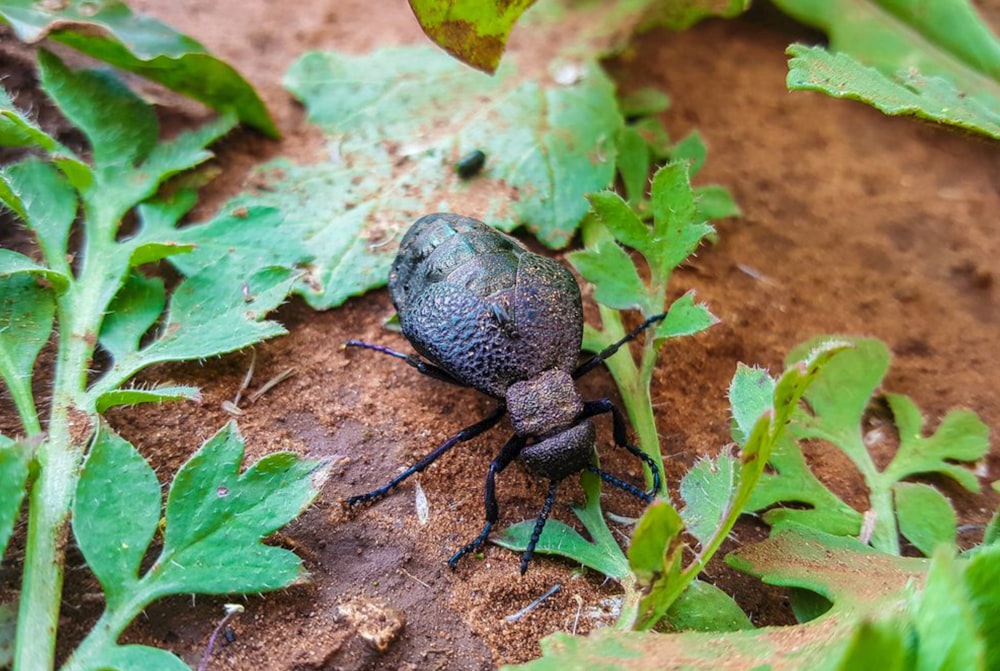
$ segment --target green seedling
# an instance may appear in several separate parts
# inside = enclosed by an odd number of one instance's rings
[[[31,155],[0,170],[0,201],[21,219],[37,244],[33,256],[0,249],[0,376],[22,422],[23,438],[0,436],[0,550],[8,543],[27,487],[27,528],[15,641],[0,639],[0,653],[11,648],[16,671],[47,671],[53,667],[61,595],[66,528],[73,508],[73,533],[107,596],[105,617],[67,664],[67,668],[181,668],[179,660],[161,651],[115,646],[118,633],[147,603],[170,593],[275,589],[299,576],[297,559],[258,544],[259,539],[293,517],[317,491],[323,466],[288,455],[269,456],[238,476],[243,444],[231,427],[209,442],[178,475],[167,503],[165,541],[160,561],[140,577],[137,573],[160,515],[159,486],[151,470],[132,448],[102,425],[98,414],[112,406],[198,398],[198,389],[185,386],[127,386],[134,374],[158,362],[201,359],[242,348],[285,331],[264,317],[283,301],[294,280],[294,269],[273,266],[241,267],[226,253],[179,283],[169,295],[161,278],[145,274],[144,267],[193,248],[176,237],[175,225],[194,203],[194,193],[184,190],[157,196],[164,181],[209,159],[206,148],[235,125],[231,115],[161,143],[156,113],[109,72],[68,69],[54,54],[39,52],[42,87],[91,145],[89,161],[62,145],[11,104],[6,92],[0,98],[0,144],[25,148]],[[32,381],[38,355],[45,346],[53,349],[51,397],[36,398]],[[0,637],[9,633],[11,604],[0,607]],[[80,237],[79,247],[70,248],[71,230]],[[124,231],[123,220],[134,213],[134,224]]]
[[[151,17],[134,13],[120,0],[107,0],[97,3],[87,0],[64,0],[54,3],[35,2],[31,0],[0,0],[0,22],[7,23],[21,40],[32,44],[47,39],[66,45],[117,68],[138,74],[220,111],[229,111],[249,126],[272,137],[278,137],[278,132],[266,108],[251,85],[231,66],[212,55],[199,43]]]
[[[989,447],[989,430],[972,411],[954,410],[948,413],[931,436],[923,435],[924,419],[911,399],[901,394],[883,393],[898,432],[899,447],[886,467],[879,470],[871,453],[887,437],[888,425],[865,434],[862,427],[865,414],[888,369],[890,359],[887,347],[875,339],[847,339],[854,347],[835,356],[805,395],[806,406],[794,415],[787,440],[782,442],[771,457],[771,472],[765,475],[750,503],[750,510],[765,511],[762,518],[775,529],[792,522],[839,535],[865,536],[877,550],[900,555],[900,533],[927,556],[941,543],[955,543],[956,517],[949,500],[931,484],[908,481],[916,475],[941,474],[971,492],[979,492],[977,477],[961,462],[973,462],[985,456]],[[869,509],[862,514],[841,501],[813,475],[797,441],[819,439],[843,452],[859,471],[869,491]],[[788,356],[791,364],[825,339],[817,339],[799,346]]]

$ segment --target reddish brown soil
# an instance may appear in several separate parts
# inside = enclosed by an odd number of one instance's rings
[[[668,91],[675,103],[664,119],[675,137],[698,127],[710,146],[709,160],[698,181],[722,183],[732,189],[745,215],[720,226],[719,242],[675,275],[676,292],[694,287],[723,322],[705,334],[666,346],[652,391],[672,484],[698,456],[715,454],[730,438],[725,391],[738,361],[779,369],[784,353],[801,341],[822,333],[865,334],[885,339],[896,355],[886,387],[913,396],[933,426],[953,406],[974,408],[996,433],[1000,426],[1000,311],[996,259],[1000,257],[1000,159],[996,143],[911,120],[888,118],[862,105],[784,89],[786,44],[812,34],[762,8],[737,21],[709,21],[683,34],[653,31],[608,66],[623,90],[652,85]],[[484,669],[536,657],[540,637],[558,630],[587,631],[602,621],[595,613],[617,588],[560,560],[541,559],[521,578],[516,555],[493,546],[452,573],[444,564],[452,552],[480,530],[484,468],[504,436],[502,428],[443,459],[419,478],[430,504],[430,521],[421,527],[414,510],[414,485],[408,484],[379,505],[347,516],[338,501],[376,486],[492,406],[486,398],[430,380],[386,357],[342,350],[344,340],[360,337],[406,350],[405,341],[380,326],[393,310],[385,292],[376,292],[327,313],[314,313],[295,300],[276,314],[291,334],[257,347],[253,388],[291,365],[297,373],[245,410],[239,421],[251,460],[279,449],[339,459],[319,503],[277,539],[303,556],[312,581],[282,593],[243,598],[247,610],[232,626],[237,638],[216,651],[209,669],[359,668],[365,659],[378,669]],[[243,131],[218,148],[222,176],[209,188],[196,216],[205,216],[238,191],[253,164],[279,153],[308,160],[318,154],[321,139],[280,83],[293,58],[308,48],[359,51],[425,39],[403,1],[383,5],[357,1],[278,3],[237,0],[132,3],[192,35],[237,67],[258,87],[285,137],[277,143]],[[165,366],[149,373],[147,379],[202,386],[205,402],[112,412],[109,419],[167,477],[205,439],[231,418],[219,406],[235,394],[252,357],[248,351],[201,363]],[[172,599],[150,608],[129,632],[128,639],[170,648],[196,667],[224,600]],[[349,600],[375,601],[403,612],[406,630],[381,658],[349,644],[335,608]],[[706,575],[732,593],[758,623],[789,622],[783,595],[715,562]],[[60,647],[80,636],[98,612],[97,584],[71,555]],[[535,516],[544,488],[515,467],[499,480],[502,515],[509,522]],[[859,483],[843,463],[817,450],[819,476],[855,505],[865,505]],[[965,524],[983,524],[997,497],[973,497],[945,484]],[[515,625],[504,620],[557,583],[561,591]],[[587,397],[614,394],[610,378],[598,371],[583,384]],[[566,484],[553,515],[569,522],[579,488]],[[605,509],[630,516],[640,511],[626,496],[609,493]],[[612,469],[640,477],[635,465],[609,451]],[[761,537],[763,531],[749,522],[737,529],[739,543]],[[1000,465],[995,449],[985,465],[992,481]],[[2,399],[3,427],[11,426],[11,407]],[[1000,13],[991,5],[985,12],[996,27]]]

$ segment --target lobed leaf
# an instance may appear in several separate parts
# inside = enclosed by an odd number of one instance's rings
[[[166,292],[162,278],[157,277],[149,278],[134,272],[128,277],[110,305],[102,324],[98,342],[111,356],[114,361],[120,361],[139,350],[141,339],[158,320],[166,304]]]
[[[30,158],[2,168],[4,181],[9,187],[11,200],[4,203],[21,217],[27,227],[32,231],[49,267],[69,277],[71,270],[66,257],[70,228],[76,217],[78,207],[76,193],[68,181],[52,164],[37,158]]]
[[[953,545],[956,537],[957,529],[957,517],[952,505],[945,496],[934,487],[921,483],[897,482],[893,487],[894,500],[900,533],[910,541],[924,556],[930,556],[938,545]]]
[[[0,374],[21,414],[22,422],[29,425],[34,412],[31,382],[35,360],[47,341],[52,330],[55,311],[55,301],[52,291],[39,285],[33,273],[20,272],[11,274],[0,273]]]
[[[705,330],[718,323],[719,321],[704,303],[694,303],[694,293],[692,289],[674,301],[668,309],[666,317],[656,328],[654,338],[658,346],[667,339],[695,334]]]
[[[716,458],[699,458],[681,481],[680,494],[686,505],[681,512],[686,531],[696,538],[700,544],[704,545],[708,543],[722,522],[729,509],[732,496],[738,487],[739,479],[739,462],[731,453],[722,453]]]
[[[326,466],[320,462],[304,460],[291,453],[271,453],[240,474],[245,443],[231,422],[209,440],[176,474],[167,499],[164,546],[158,559],[144,579],[150,591],[158,596],[191,592],[218,594],[233,592],[246,593],[279,589],[302,577],[301,562],[295,554],[283,548],[263,545],[260,540],[291,521],[312,501],[326,477]]]
[[[86,0],[69,0],[55,4],[38,3],[31,0],[3,0],[0,4],[0,18],[10,24],[21,40],[35,43],[47,37],[121,69],[136,73],[221,111],[231,110],[239,114],[240,120],[271,137],[278,137],[278,132],[266,109],[254,90],[232,67],[209,54],[201,44],[152,18],[134,13],[121,1],[108,0],[97,5]]]

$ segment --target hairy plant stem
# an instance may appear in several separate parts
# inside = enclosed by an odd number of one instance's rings
[[[105,220],[105,226],[92,219],[86,224],[81,274],[57,299],[57,318],[60,332],[53,387],[53,404],[49,419],[47,439],[40,445],[36,457],[40,472],[30,491],[26,548],[14,656],[14,671],[50,671],[53,667],[64,572],[65,551],[70,510],[86,446],[94,430],[96,414],[86,401],[87,376],[106,302],[101,295],[122,263],[108,262],[112,257],[114,220]]]

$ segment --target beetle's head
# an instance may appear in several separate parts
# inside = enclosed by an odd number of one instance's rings
[[[565,371],[557,369],[550,369],[530,380],[515,382],[508,387],[506,394],[506,403],[513,427],[518,435],[544,437],[554,434],[572,425],[583,410],[583,404],[570,375]]]

